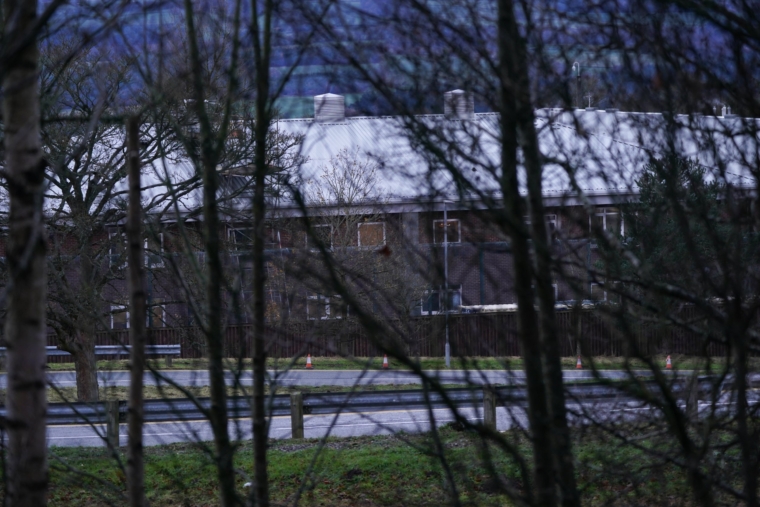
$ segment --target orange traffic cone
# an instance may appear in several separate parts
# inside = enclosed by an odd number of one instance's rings
[[[671,357],[669,354],[666,359],[666,369],[672,369],[672,364]]]
[[[579,355],[577,356],[576,369],[582,369],[582,365],[581,356]]]
[[[382,367],[384,369],[389,369],[389,363],[387,355],[384,355],[384,357]]]
[[[305,368],[308,369],[313,369],[313,366],[310,354],[307,355],[307,360]]]

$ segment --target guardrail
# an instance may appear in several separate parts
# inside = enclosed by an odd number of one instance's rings
[[[172,367],[172,357],[181,357],[181,344],[169,344],[167,345],[145,345],[145,354],[151,356],[164,356],[168,367]],[[95,355],[114,355],[120,358],[121,355],[129,356],[131,345],[95,345]],[[71,355],[68,351],[62,350],[55,346],[46,346],[46,356],[67,356]],[[4,359],[7,354],[7,347],[0,347],[0,360]]]
[[[405,409],[410,410],[431,407],[444,408],[450,405],[457,407],[482,407],[486,426],[496,429],[496,407],[505,405],[520,406],[527,404],[526,386],[491,386],[448,389],[443,393],[418,389],[368,392],[314,393],[303,394],[277,395],[271,397],[267,409],[270,416],[290,416],[294,438],[303,438],[303,414],[362,413]],[[108,401],[100,403],[57,403],[48,405],[47,419],[48,425],[85,424],[107,424],[107,440],[118,446],[119,424],[127,421],[127,401]],[[144,400],[144,416],[146,422],[187,422],[207,419],[204,412],[208,411],[211,403],[209,398],[197,398],[198,404],[185,398]],[[584,382],[566,385],[566,394],[569,402],[613,399],[633,399],[617,386],[606,382]],[[687,395],[693,398],[714,388],[713,381],[710,377],[700,377],[695,385],[691,387],[688,379],[675,379],[671,387],[677,396]],[[227,410],[230,418],[243,418],[251,415],[250,397],[230,397],[227,401]],[[652,390],[655,386],[654,381],[647,381],[643,384]],[[6,417],[6,408],[0,405],[0,418]]]
[[[331,414],[341,412],[368,412],[423,408],[431,405],[437,409],[447,405],[442,393],[430,391],[426,395],[424,390],[394,390],[374,392],[306,393],[302,395],[303,414]],[[146,422],[161,422],[174,421],[183,422],[206,419],[203,410],[210,410],[210,398],[197,398],[202,409],[187,398],[144,400],[144,416]],[[47,415],[48,425],[57,425],[90,423],[101,424],[106,422],[108,411],[107,402],[95,403],[72,402],[49,404]],[[568,386],[568,395],[585,399],[620,396],[618,389],[600,384],[586,383]],[[484,401],[483,389],[477,388],[446,389],[446,396],[454,406],[478,405]],[[500,404],[526,402],[525,386],[505,386],[492,388]],[[248,417],[251,412],[251,397],[230,397],[227,401],[227,410],[230,418]],[[268,416],[285,416],[291,413],[290,395],[274,395],[268,405]],[[120,422],[126,422],[127,401],[119,401],[117,405]],[[5,408],[0,406],[0,417],[5,416]]]
[[[303,393],[303,414],[332,414],[340,412],[369,412],[424,408],[428,406],[439,408],[448,406],[441,392],[414,390],[326,393]],[[203,412],[194,402],[184,398],[144,400],[144,416],[146,422],[189,421],[202,420],[206,418]],[[47,419],[49,425],[93,423],[100,424],[106,421],[106,402],[96,403],[73,402],[69,403],[53,403],[48,405]],[[463,388],[445,389],[446,397],[455,407],[479,405],[484,399],[484,391],[490,390],[494,392],[497,404],[501,405],[527,402],[526,386],[485,386],[485,388]],[[566,385],[566,394],[569,400],[581,400],[604,399],[624,396],[621,389],[607,382],[586,382]],[[249,417],[251,397],[228,397],[227,410],[230,418]],[[291,413],[290,395],[273,395],[267,408],[269,416],[285,416]],[[127,401],[118,401],[118,408],[121,422],[126,422]],[[211,403],[209,398],[196,398],[204,410],[209,410]],[[685,381],[676,381],[672,389],[677,393],[685,388]],[[701,377],[699,388],[703,392],[708,389],[709,379]],[[6,415],[5,406],[0,406],[0,418]]]

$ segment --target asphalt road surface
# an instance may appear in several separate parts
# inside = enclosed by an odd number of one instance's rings
[[[308,414],[304,416],[305,438],[318,438],[326,436],[345,437],[391,434],[402,431],[411,433],[429,431],[433,425],[440,426],[455,420],[454,414],[447,408],[435,408],[431,410],[423,409],[382,410],[373,412],[330,414]],[[662,414],[656,409],[622,395],[614,398],[582,400],[568,399],[567,406],[570,423],[575,426],[593,422],[615,422],[659,418]],[[181,442],[211,441],[213,437],[209,423],[203,420],[199,421],[147,423],[144,428],[144,445],[150,446]],[[60,447],[83,446],[104,446],[105,426],[101,425],[71,424],[73,425],[49,426],[48,431],[48,445]],[[497,429],[501,431],[516,427],[527,427],[527,416],[523,403],[515,403],[505,407],[497,407]],[[730,393],[724,393],[714,404],[708,401],[698,401],[698,411],[715,415],[724,414],[729,415],[735,403]],[[270,438],[287,439],[291,437],[291,422],[289,416],[276,416],[271,419]],[[239,440],[251,438],[251,421],[247,417],[230,421],[229,429],[231,437]],[[482,420],[482,405],[459,407],[459,414],[470,421],[475,422]],[[120,444],[127,445],[126,425],[122,424]],[[760,392],[752,392],[750,402],[753,406],[760,402]]]
[[[326,436],[345,437],[394,434],[401,431],[409,433],[429,431],[433,425],[441,426],[454,421],[455,417],[447,407],[430,410],[423,409],[315,415],[304,415],[305,438],[318,438]],[[596,422],[615,422],[659,418],[661,413],[651,407],[629,399],[587,401],[582,404],[570,401],[567,405],[570,425],[589,424],[592,420]],[[144,445],[151,446],[182,442],[213,441],[213,436],[208,421],[149,423],[144,426]],[[54,426],[48,427],[48,445],[52,447],[97,447],[105,445],[105,425],[77,425]],[[528,422],[525,407],[518,405],[497,408],[497,430],[503,431],[516,427],[527,428]],[[271,419],[270,438],[287,439],[291,437],[290,416],[278,416]],[[251,438],[251,419],[230,420],[229,429],[232,438],[238,440]],[[474,423],[482,420],[482,407],[466,407],[458,409],[461,416]],[[122,424],[120,430],[120,446],[127,445],[126,425]],[[711,412],[712,404],[699,401],[699,411]],[[716,403],[728,409],[733,404],[729,401]]]
[[[401,431],[410,433],[428,431],[433,425],[440,426],[456,420],[447,407],[430,411],[425,409],[354,413],[315,415],[304,415],[305,438],[318,438],[326,436],[345,437],[392,434]],[[150,446],[181,442],[209,441],[213,439],[210,426],[206,421],[147,423],[144,429],[144,445]],[[64,425],[48,427],[48,445],[60,447],[83,446],[87,447],[104,446],[105,427],[101,425]],[[650,409],[627,401],[585,403],[583,408],[587,413],[592,412],[607,420],[614,418],[627,417],[649,413]],[[513,427],[528,425],[524,407],[497,407],[497,429],[503,431]],[[286,416],[272,418],[270,438],[286,439],[291,437],[290,417]],[[229,430],[232,437],[239,440],[251,438],[251,423],[249,419],[230,420]],[[473,423],[483,419],[480,407],[460,408],[460,414]],[[120,445],[127,444],[126,427],[123,423],[120,432]],[[576,403],[568,403],[568,410],[578,413],[582,407]],[[583,418],[576,415],[576,424]]]

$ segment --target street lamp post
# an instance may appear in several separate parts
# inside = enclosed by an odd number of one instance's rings
[[[448,268],[448,231],[447,208],[447,201],[443,200],[444,210],[444,292],[443,290],[444,298],[445,326],[445,364],[446,368],[450,368],[450,352],[449,329],[449,311]]]

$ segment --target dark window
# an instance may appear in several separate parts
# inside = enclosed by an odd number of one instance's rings
[[[434,220],[433,224],[434,228],[434,233],[433,235],[434,243],[444,243],[444,236],[447,235],[447,241],[450,243],[460,243],[460,221],[457,219],[450,219],[446,221],[446,229],[444,229],[444,220]]]

